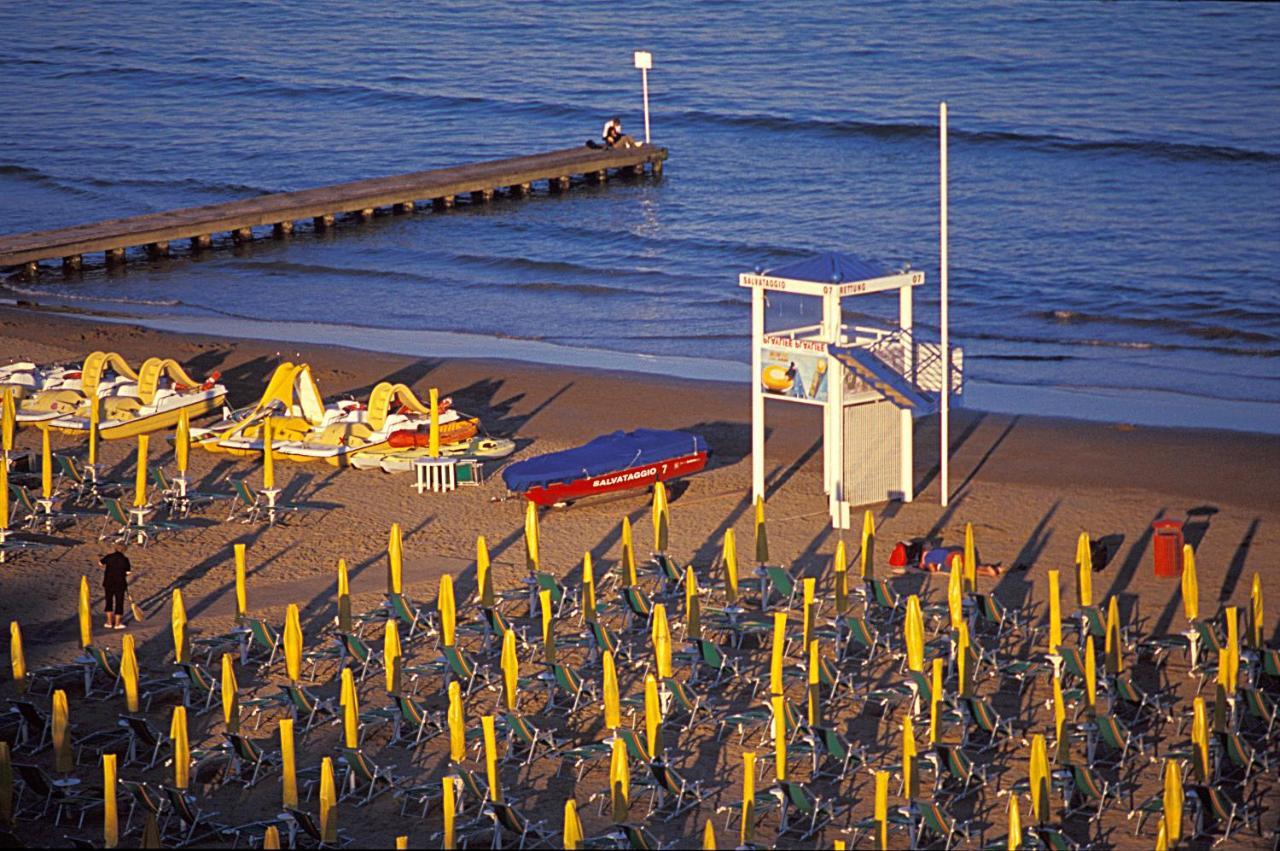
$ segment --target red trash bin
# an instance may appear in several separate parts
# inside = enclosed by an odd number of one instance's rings
[[[1182,533],[1182,522],[1173,520],[1159,520],[1153,523],[1154,538],[1153,543],[1155,576],[1165,578],[1180,578],[1182,569],[1182,556],[1184,541]]]

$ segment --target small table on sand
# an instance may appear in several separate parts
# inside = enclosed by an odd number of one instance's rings
[[[455,490],[457,486],[456,475],[456,459],[450,458],[421,458],[414,461],[414,467],[416,474],[416,482],[415,486],[420,496],[427,488],[434,492],[446,492]]]

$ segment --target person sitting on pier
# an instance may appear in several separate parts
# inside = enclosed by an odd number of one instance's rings
[[[601,133],[607,148],[630,148],[640,146],[630,135],[623,134],[621,118],[616,116],[607,121]]]

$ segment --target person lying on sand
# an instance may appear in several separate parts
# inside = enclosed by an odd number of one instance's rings
[[[963,547],[936,547],[928,549],[923,549],[918,564],[918,568],[932,573],[950,569],[953,560],[963,564]],[[976,571],[977,575],[991,577],[997,577],[1001,575],[1002,571],[1001,563],[983,563],[979,556]],[[900,573],[905,572],[905,568],[894,568],[895,572]]]

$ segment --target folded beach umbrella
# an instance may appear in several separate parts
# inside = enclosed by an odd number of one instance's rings
[[[943,660],[935,657],[932,661],[931,696],[930,705],[930,745],[938,744],[940,738],[938,708],[943,699]]]
[[[1082,531],[1078,539],[1076,556],[1078,604],[1082,608],[1086,608],[1092,605],[1092,561],[1089,536],[1087,532]]]
[[[432,387],[429,391],[429,432],[428,455],[432,458],[440,458],[440,446],[439,393],[438,388]]]
[[[337,587],[338,631],[345,634],[351,633],[353,629],[348,570],[345,559],[339,557],[337,565]]]
[[[53,464],[49,428],[42,428],[41,485],[41,494],[43,499],[50,500],[53,496]]]
[[[607,650],[602,653],[603,699],[604,704],[605,726],[613,731],[621,726],[619,689],[615,665],[612,653]]]
[[[104,847],[110,849],[117,847],[119,838],[117,785],[117,765],[118,755],[114,753],[106,753],[102,755],[103,777],[104,815]]]
[[[477,564],[476,576],[479,596],[482,608],[487,609],[492,609],[495,603],[495,599],[489,551],[485,537],[481,534],[476,540]]]
[[[120,668],[120,675],[123,683],[126,702],[126,708],[129,713],[139,713],[139,695],[138,691],[139,679],[139,670],[136,655],[134,636],[130,634],[125,634],[122,640],[122,650]]]
[[[277,851],[281,848],[279,832],[278,828],[274,824],[265,828],[261,847],[266,851],[266,849],[272,849],[272,851]],[[158,830],[156,836],[156,845],[150,847],[160,848]],[[148,819],[155,818],[149,814]],[[149,847],[144,844],[144,848]]]
[[[358,696],[350,667],[344,667],[342,671],[340,697],[340,703],[343,713],[344,740],[346,748],[355,749],[359,747],[359,713]]]
[[[623,584],[628,587],[638,586],[638,580],[632,533],[631,524],[629,518],[624,516],[622,523],[621,539],[622,555],[621,566]]]
[[[1022,846],[1022,834],[1021,821],[1018,800],[1016,795],[1012,795],[1010,803],[1007,841],[1006,845],[1007,851],[1018,851]]]
[[[240,712],[238,698],[238,686],[230,653],[223,653],[221,663],[221,695],[226,732],[233,733],[239,733],[239,718]]]
[[[951,628],[956,631],[964,621],[963,610],[963,583],[960,565],[953,560],[950,566],[947,591],[948,610]]]
[[[1181,773],[1176,760],[1166,760],[1164,773],[1163,806],[1165,824],[1168,834],[1168,840],[1171,845],[1176,845],[1181,838],[1183,801],[1184,797]]]
[[[1154,851],[1169,851],[1170,846],[1167,827],[1164,816],[1162,815],[1159,822],[1156,840],[1154,846]]]
[[[1048,651],[1050,655],[1056,656],[1062,643],[1062,629],[1059,578],[1059,570],[1047,570],[1048,584],[1049,625],[1048,640]]]
[[[612,820],[616,823],[625,823],[629,815],[629,762],[625,743],[621,738],[615,737],[612,741],[612,749],[609,775],[610,779],[610,794],[612,806]]]
[[[68,699],[65,690],[59,689],[53,693],[51,730],[55,770],[58,774],[66,774],[74,770],[74,763],[70,731]]]
[[[873,513],[869,509],[864,512],[864,519],[861,536],[860,569],[860,575],[866,582],[875,578],[874,552],[875,538],[875,521]]]
[[[1259,574],[1255,572],[1251,587],[1251,600],[1248,636],[1250,648],[1261,651],[1264,647],[1264,611]]]
[[[668,545],[670,522],[670,515],[666,489],[664,483],[660,481],[654,485],[654,492],[652,506],[652,519],[654,531],[654,539],[655,553],[665,553]]]
[[[577,849],[584,839],[583,828],[577,810],[576,800],[571,798],[565,801],[564,814],[563,844],[565,849]]]
[[[1189,622],[1193,623],[1199,619],[1199,598],[1197,574],[1194,551],[1189,544],[1184,544],[1183,551],[1183,567],[1181,575],[1181,591],[1184,613]]]
[[[1069,760],[1069,744],[1065,737],[1065,704],[1063,696],[1060,678],[1055,671],[1053,678],[1053,710],[1055,737],[1056,762],[1065,762]]]
[[[647,674],[645,678],[645,689],[644,698],[646,734],[646,743],[650,760],[657,760],[664,754],[662,726],[663,720],[657,682],[652,674]]]
[[[300,624],[299,610],[296,604],[291,603],[287,606],[283,642],[287,677],[291,683],[296,683],[300,680],[303,645],[303,636]]]
[[[171,614],[171,630],[173,635],[175,652],[175,663],[181,663],[190,661],[190,641],[187,627],[188,621],[180,588],[175,588],[172,593]]]
[[[395,848],[398,851],[401,849],[408,849],[408,835],[402,835],[395,838]]]
[[[903,717],[902,730],[902,760],[903,782],[903,795],[908,805],[919,797],[919,778],[916,763],[917,753],[917,747],[914,735],[914,726],[910,712],[906,712]]]
[[[544,651],[544,662],[549,665],[556,664],[556,650],[554,626],[554,612],[550,590],[544,589],[538,593],[540,603],[543,645]]]
[[[180,411],[174,439],[175,463],[180,474],[184,477],[188,467],[190,444],[190,431],[188,411],[184,408]]]
[[[923,673],[924,657],[924,634],[923,617],[919,598],[913,594],[908,597],[906,613],[904,620],[904,635],[907,654],[907,668],[912,671]]]
[[[87,578],[82,575],[78,598],[78,622],[81,647],[86,648],[92,644],[92,631],[90,607],[90,599]]]
[[[25,656],[20,625],[17,621],[11,621],[10,628],[11,643],[10,648],[11,666],[14,681],[17,685],[19,692],[25,692],[27,689]]]
[[[802,611],[802,647],[806,655],[813,635],[814,603],[816,587],[816,579],[807,577],[802,580],[802,596],[803,600]]]
[[[437,604],[441,627],[441,641],[445,647],[453,647],[456,642],[456,608],[452,575],[447,573],[440,576],[438,589]]]
[[[702,638],[702,633],[700,619],[701,609],[699,591],[695,572],[692,565],[686,565],[684,586],[685,590],[685,607],[686,637],[691,640]]]
[[[1033,819],[1038,825],[1047,822],[1051,805],[1050,790],[1051,790],[1045,739],[1043,734],[1038,733],[1033,735],[1031,743],[1028,769],[1029,773],[1029,784]]]
[[[1087,715],[1091,717],[1096,716],[1097,683],[1096,664],[1093,635],[1087,636],[1084,662],[1085,668],[1085,691]]]
[[[1118,612],[1117,597],[1113,595],[1109,600],[1104,651],[1106,672],[1114,676],[1123,672],[1123,659]]]
[[[726,574],[726,586],[725,590],[727,605],[734,606],[738,601],[738,578],[735,535],[734,531],[731,527],[725,531],[722,549],[722,560]]]
[[[977,559],[973,528],[971,523],[966,523],[965,530],[963,554],[965,587],[969,593],[976,593],[977,589],[976,577],[977,573]]]
[[[1193,718],[1191,732],[1192,751],[1193,755],[1192,764],[1193,775],[1198,783],[1207,783],[1210,778],[1210,769],[1208,745],[1208,725],[1204,697],[1197,695],[1193,702]]]
[[[263,489],[269,491],[275,489],[274,474],[274,463],[272,418],[267,416],[262,427],[263,445]]]
[[[385,625],[384,644],[384,656],[386,679],[386,687],[389,694],[400,695],[402,686],[401,679],[403,660],[402,648],[398,630],[398,621],[393,618],[388,618]]]
[[[16,411],[14,395],[11,387],[5,387],[3,391],[3,409],[0,413],[0,420],[2,431],[0,438],[6,458],[13,451],[16,426]]]
[[[298,808],[298,803],[294,720],[290,718],[282,718],[279,723],[279,731],[282,760],[282,805],[286,808]]]
[[[716,851],[717,847],[715,833],[712,821],[709,817],[705,822],[704,826],[702,846],[702,851]]]
[[[322,757],[319,799],[319,819],[323,843],[336,844],[338,840],[338,818],[336,788],[332,758],[328,757]]]
[[[443,838],[442,847],[446,849],[452,849],[456,848],[455,826],[456,812],[455,789],[455,778],[451,775],[446,775],[441,778],[442,786]]]
[[[888,787],[889,775],[888,771],[875,771],[874,809],[873,814],[877,831],[876,848],[880,851],[887,851],[888,847]]]
[[[770,694],[774,696],[782,695],[784,691],[783,678],[783,661],[786,638],[786,612],[775,612],[771,648],[770,681]]]
[[[845,545],[843,539],[838,541],[833,559],[833,564],[836,606],[837,614],[843,616],[848,612],[849,604],[848,569]]]
[[[1240,658],[1240,648],[1238,608],[1234,606],[1225,608],[1226,633],[1227,631],[1226,646],[1228,657],[1228,676],[1223,683],[1229,695],[1234,695],[1238,687],[1238,674]]]
[[[808,690],[808,721],[811,726],[821,724],[822,718],[820,692],[820,650],[819,641],[815,640],[809,645],[807,670]]]
[[[516,636],[510,629],[504,629],[500,658],[500,665],[503,677],[503,699],[505,708],[513,712],[518,711],[518,681],[519,665],[516,653]]]
[[[755,561],[761,566],[769,561],[769,551],[765,519],[765,505],[763,496],[757,496],[755,503],[755,517],[754,521],[755,537]]]
[[[772,709],[772,729],[775,751],[775,771],[777,781],[783,781],[787,779],[787,757],[786,736],[785,697],[778,695],[771,697]]]
[[[8,471],[7,459],[0,459],[0,542],[4,537],[3,532],[7,532],[9,528],[10,509]],[[3,551],[0,551],[0,559],[3,555]]]
[[[388,560],[387,593],[398,595],[402,594],[402,576],[403,546],[401,530],[399,523],[392,523],[388,546]]]
[[[755,770],[756,754],[752,752],[744,752],[743,793],[740,832],[740,845],[745,846],[752,845],[754,838],[754,827],[755,815],[754,811],[755,795]]]
[[[665,604],[659,603],[654,605],[652,615],[652,627],[651,631],[656,667],[661,678],[666,679],[672,677],[672,651],[671,636],[666,611]]]
[[[587,623],[594,623],[598,621],[598,616],[593,564],[590,552],[586,551],[583,556],[582,573],[582,618]]]
[[[969,653],[970,641],[968,628],[966,623],[962,621],[957,631],[956,661],[957,665],[959,693],[961,697],[972,697],[972,679],[973,673],[969,668]]]
[[[540,549],[539,524],[536,503],[527,502],[524,526],[524,540],[527,568],[531,573],[540,570]]]
[[[95,394],[89,401],[89,445],[88,462],[90,466],[96,468],[99,437],[100,413],[100,401]]]
[[[450,752],[450,760],[456,764],[460,764],[466,757],[466,734],[464,710],[461,694],[460,685],[456,679],[449,683],[448,694],[447,722],[449,730]]]
[[[172,784],[175,788],[186,790],[190,784],[190,764],[191,760],[189,740],[187,712],[185,706],[179,705],[174,707],[171,723],[170,735],[173,767]]]
[[[236,614],[237,623],[242,622],[247,611],[246,566],[246,549],[243,543],[233,544],[235,579]]]

